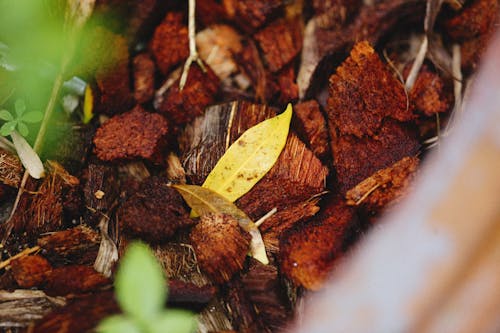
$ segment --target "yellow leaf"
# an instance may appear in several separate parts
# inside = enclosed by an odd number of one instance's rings
[[[246,214],[225,198],[217,193],[209,189],[194,185],[170,185],[180,193],[190,207],[199,214],[216,213],[223,213],[233,216],[238,222],[241,228],[250,233],[251,237],[250,250],[251,256],[265,264],[269,263],[266,253],[264,244],[259,230],[255,224]]]
[[[218,193],[230,201],[233,202],[246,193],[270,170],[277,160],[286,143],[292,115],[292,107],[289,103],[284,113],[266,120],[252,127],[243,133],[238,140],[234,142],[220,159],[207,177],[202,186]]]
[[[85,89],[84,99],[83,112],[83,121],[81,121],[85,124],[88,124],[91,120],[93,117],[93,108],[94,98],[92,90],[90,86],[91,85],[87,85]]]

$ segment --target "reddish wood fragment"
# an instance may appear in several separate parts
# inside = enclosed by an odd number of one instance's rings
[[[364,180],[346,193],[347,205],[361,205],[372,213],[378,212],[390,204],[391,206],[400,201],[408,191],[411,183],[415,177],[417,168],[419,164],[418,158],[414,157],[406,157],[387,168],[378,171],[368,178]]]
[[[388,117],[402,121],[408,121],[414,119],[412,111],[408,106],[408,101],[402,83],[392,76],[373,49],[367,42],[361,42],[355,45],[349,56],[330,78],[328,106],[328,118],[336,127],[341,135],[348,134],[354,135],[360,138],[366,135],[371,136],[378,132],[384,118]]]
[[[138,105],[131,110],[121,115],[114,116],[103,124],[97,131],[93,141],[95,145],[95,153],[101,160],[108,161],[139,158],[147,159],[156,162],[160,162],[161,154],[161,150],[164,146],[166,142],[166,135],[168,131],[168,124],[165,118],[157,114],[147,112]]]
[[[405,128],[393,121],[388,121],[384,123],[376,137],[363,139],[359,139],[354,136],[347,135],[339,136],[333,133],[332,150],[340,193],[345,193],[360,182],[371,175],[376,171],[387,167],[406,156],[414,156],[418,151],[419,145],[416,139],[416,133]]]
[[[192,225],[195,221],[190,218],[181,198],[177,191],[167,186],[167,181],[157,177],[151,177],[142,182],[138,191],[130,196],[117,212],[118,219],[122,232],[132,236],[138,237],[154,243],[162,242],[172,237],[178,229]]]
[[[321,112],[319,104],[314,100],[299,103],[294,106],[294,124],[299,136],[300,136],[317,157],[323,160],[327,157],[330,151],[328,131],[326,120],[322,112]]]
[[[278,99],[279,103],[285,105],[288,103],[292,103],[298,99],[298,87],[296,81],[296,74],[293,66],[289,65],[280,71],[277,75],[277,83],[279,87],[278,90],[279,94]]]
[[[298,22],[288,21],[283,19],[279,19],[257,32],[254,37],[263,53],[267,66],[272,72],[277,72],[292,61],[299,53],[302,47],[302,36]]]
[[[354,210],[346,205],[342,198],[334,197],[329,199],[326,207],[318,216],[311,221],[297,226],[284,234],[280,241],[280,255],[279,253],[281,272],[295,283],[309,289],[315,290],[320,289],[337,259],[341,256],[345,249],[346,245],[346,241],[350,239],[354,223]]]
[[[142,53],[135,56],[133,60],[134,91],[134,97],[137,103],[141,104],[145,103],[149,101],[153,98],[154,94],[155,66],[155,65],[149,54],[146,53]]]
[[[92,267],[81,265],[72,265],[68,266],[64,266],[51,270],[47,276],[44,291],[51,296],[62,296],[70,294],[80,294],[98,290],[105,286],[110,284],[110,280],[99,273]]]
[[[157,110],[163,114],[177,125],[181,125],[191,121],[196,117],[202,115],[206,107],[215,102],[215,96],[219,88],[219,79],[209,67],[205,64],[206,73],[197,65],[193,64],[189,70],[185,87],[181,92],[179,88],[179,80],[177,80],[157,102]]]
[[[245,291],[241,279],[234,279],[228,283],[227,291],[228,290],[225,300],[226,306],[228,307],[232,325],[237,332],[270,332],[266,330],[265,326]]]
[[[251,236],[239,226],[235,218],[224,214],[209,214],[202,216],[198,224],[191,230],[190,239],[196,254],[200,268],[216,283],[223,283],[229,281],[234,274],[242,269],[245,260],[249,250]]]
[[[51,312],[35,324],[33,331],[35,333],[60,333],[64,332],[79,333],[85,333],[94,329],[101,320],[111,315],[119,313],[119,307],[113,296],[113,292],[100,292],[74,299],[66,305]]]
[[[45,280],[51,271],[52,267],[48,261],[43,257],[39,255],[30,255],[13,260],[10,264],[13,276],[19,287],[24,288],[30,288],[40,286]]]
[[[183,14],[181,13],[169,12],[161,23],[157,27],[152,38],[151,45],[151,49],[159,69],[164,75],[168,74],[174,66],[179,64],[188,57],[189,53],[188,44],[188,31],[187,27],[183,22]]]
[[[444,80],[436,73],[432,71],[426,66],[424,64],[409,94],[410,100],[414,107],[415,112],[427,116],[431,116],[437,113],[442,113],[450,110],[452,103],[450,93],[446,88]]]
[[[202,286],[198,286],[194,284],[189,282],[185,282],[178,280],[169,280],[168,285],[168,303],[176,305],[205,305],[211,301],[215,297],[217,290],[214,286],[206,285]]]
[[[284,2],[283,0],[269,0],[265,1],[243,0],[223,0],[223,4],[227,17],[235,23],[240,28],[247,32],[250,32],[262,26],[276,15],[283,6]]]
[[[134,1],[124,2],[127,4],[129,11],[129,16],[126,24],[126,34],[129,41],[136,41],[150,35],[154,28],[154,24],[158,22],[161,17],[157,17],[161,11],[159,7],[163,5],[160,0],[144,0],[140,1]]]
[[[44,251],[44,255],[52,262],[65,262],[78,263],[84,265],[93,265],[98,253],[101,238],[99,233],[85,225],[80,225],[76,227],[58,232],[50,233],[39,238],[37,243]]]
[[[389,166],[406,156],[413,156],[419,148],[415,132],[399,121],[407,121],[414,118],[402,84],[392,77],[368,43],[362,42],[355,46],[349,58],[338,68],[336,73],[330,77],[330,95],[327,109],[332,152],[340,191],[344,193],[351,188],[378,170]]]

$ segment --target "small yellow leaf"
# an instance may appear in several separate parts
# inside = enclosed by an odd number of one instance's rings
[[[246,214],[225,198],[217,193],[209,189],[194,185],[185,185],[175,184],[177,185],[170,185],[177,190],[182,196],[190,207],[199,214],[216,213],[223,213],[233,216],[238,222],[241,228],[250,233],[251,237],[250,250],[251,256],[265,264],[269,263],[266,253],[262,237],[259,230],[255,224]]]
[[[252,127],[243,133],[238,140],[234,142],[220,159],[207,177],[202,186],[218,193],[230,201],[233,202],[246,193],[271,169],[277,160],[286,143],[292,115],[292,107],[289,103],[284,113],[266,120]]]
[[[91,85],[87,85],[85,89],[84,97],[83,110],[83,118],[82,122],[85,124],[89,123],[93,117],[93,101],[94,99],[92,90],[90,86]]]

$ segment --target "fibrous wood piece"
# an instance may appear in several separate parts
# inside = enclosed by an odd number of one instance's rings
[[[103,124],[97,131],[93,141],[95,145],[95,153],[100,159],[105,161],[122,160],[138,158],[148,159],[154,162],[160,162],[162,149],[166,144],[166,137],[168,130],[168,122],[162,115],[147,112],[138,105],[131,110],[121,115],[114,116]]]
[[[163,114],[176,125],[183,125],[193,120],[194,118],[203,114],[206,107],[214,103],[216,95],[219,89],[219,80],[216,74],[212,71],[208,65],[205,65],[205,70],[201,69],[198,65],[192,65],[189,69],[185,86],[181,91],[179,87],[179,79],[174,82],[167,91],[162,94],[156,96],[155,101],[155,106],[158,111]]]
[[[29,235],[36,236],[41,233],[46,232],[55,231],[61,228],[63,224],[63,204],[64,196],[70,188],[73,188],[79,185],[79,179],[69,174],[58,162],[49,161],[46,165],[48,174],[43,180],[35,192],[22,210],[17,209],[14,218],[15,230],[19,230],[18,227],[22,230],[27,231]]]
[[[312,6],[316,15],[325,13],[334,9],[338,11],[343,9],[339,8],[344,8],[343,10],[348,14],[355,12],[359,8],[363,1],[357,0],[312,0]]]
[[[316,290],[320,289],[336,261],[343,253],[351,239],[354,229],[354,209],[348,207],[343,199],[339,197],[333,197],[328,200],[326,207],[320,214],[311,221],[297,225],[282,236],[280,242],[280,253],[279,253],[281,272],[295,283],[308,289]]]
[[[499,9],[499,4],[497,0],[474,0],[467,2],[463,9],[444,22],[444,26],[449,36],[456,40],[462,41],[480,36],[486,34],[490,34],[493,24],[498,21]]]
[[[138,237],[156,243],[160,243],[172,237],[178,229],[193,225],[194,220],[189,218],[189,214],[185,207],[182,199],[176,190],[168,186],[166,179],[162,179],[157,177],[152,177],[142,182],[138,191],[131,195],[123,205],[119,209],[117,213],[119,225],[122,232],[134,237]]]
[[[290,63],[299,53],[302,47],[302,36],[299,22],[295,21],[287,21],[283,19],[280,19],[273,22],[258,32],[253,36],[263,53],[267,66],[271,72],[276,72],[280,70],[286,65]]]
[[[327,123],[325,117],[321,112],[319,104],[314,100],[304,102],[299,103],[294,106],[295,123],[294,121],[295,127],[300,138],[304,140],[304,141],[317,157],[324,161],[330,152],[329,140]]]
[[[37,244],[44,250],[44,254],[53,264],[60,263],[69,263],[87,265],[92,265],[97,255],[101,238],[98,232],[85,225],[80,225],[73,228],[44,235],[38,239]]]
[[[168,74],[174,66],[180,63],[187,58],[189,54],[188,43],[188,31],[187,27],[183,22],[183,15],[180,13],[169,12],[165,17],[161,24],[157,26],[157,27],[152,38],[151,49],[159,69],[164,75]]]
[[[217,290],[215,287],[210,285],[198,286],[192,283],[169,279],[168,284],[168,303],[174,306],[181,306],[194,308],[198,308],[203,307],[206,305],[215,297]]]
[[[119,307],[115,300],[112,292],[102,292],[94,293],[88,296],[76,298],[64,306],[52,311],[36,323],[33,330],[34,333],[59,333],[63,332],[84,333],[95,328],[100,321],[104,318],[119,312]]]
[[[247,297],[261,320],[264,327],[264,331],[274,332],[283,330],[286,326],[287,322],[291,315],[289,305],[285,296],[283,290],[278,273],[278,269],[273,265],[264,265],[253,260],[249,269],[241,278],[243,289]]]
[[[250,248],[250,234],[243,230],[239,225],[236,219],[229,215],[221,214],[202,215],[199,223],[191,230],[190,239],[194,249],[201,269],[216,283],[223,283],[229,281],[233,275],[243,268],[243,264]]]
[[[21,181],[23,169],[22,165],[18,157],[0,148],[0,182],[6,185],[13,187],[18,187]]]
[[[387,168],[380,170],[351,189],[346,194],[347,205],[362,205],[372,212],[376,212],[384,208],[389,204],[393,205],[401,200],[409,190],[410,184],[415,177],[417,168],[419,164],[418,158],[414,157],[406,157]]]

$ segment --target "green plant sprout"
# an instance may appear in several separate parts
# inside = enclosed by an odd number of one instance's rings
[[[4,136],[8,136],[16,129],[22,136],[27,137],[29,133],[29,129],[26,123],[32,123],[30,124],[38,123],[42,120],[43,116],[43,112],[37,111],[26,112],[26,105],[23,99],[17,99],[14,106],[15,111],[15,115],[14,115],[6,109],[0,110],[0,120],[4,120],[5,122],[0,128],[0,135]]]
[[[111,316],[101,321],[96,330],[100,333],[190,333],[196,330],[196,318],[194,314],[188,311],[172,309],[164,309],[168,293],[166,280],[161,266],[148,246],[140,242],[133,242],[129,246],[121,262],[115,278],[115,295],[124,314]]]

